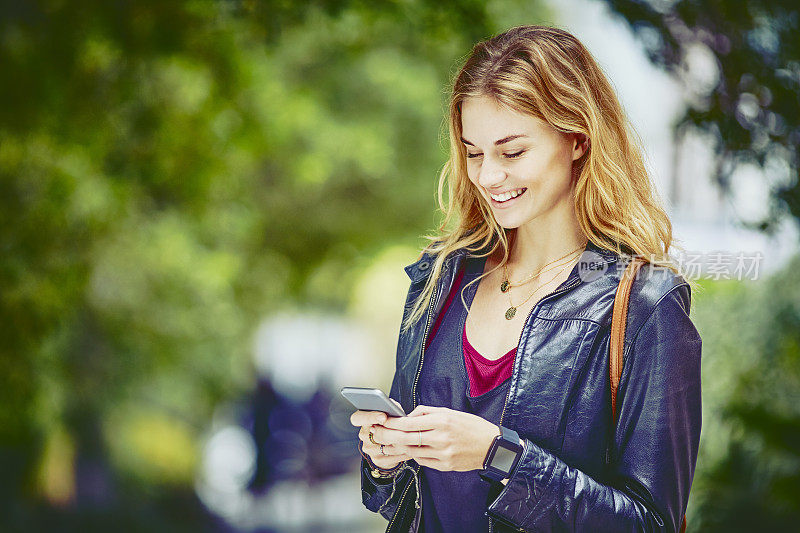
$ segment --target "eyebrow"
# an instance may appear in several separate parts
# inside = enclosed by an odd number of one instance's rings
[[[524,134],[514,134],[498,140],[493,143],[498,146],[520,137],[529,137]],[[466,144],[474,147],[474,144],[461,137],[461,141]]]

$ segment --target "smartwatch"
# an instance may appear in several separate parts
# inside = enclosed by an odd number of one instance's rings
[[[519,434],[513,430],[499,425],[500,435],[496,436],[492,442],[483,463],[483,470],[480,471],[480,476],[485,480],[491,482],[495,481],[499,482],[506,478],[510,477],[520,458],[524,449],[520,442]]]

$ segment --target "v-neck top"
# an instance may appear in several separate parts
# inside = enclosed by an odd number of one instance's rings
[[[468,256],[434,325],[427,342],[418,384],[420,404],[448,408],[474,414],[499,425],[510,384],[516,347],[496,360],[486,359],[469,344],[465,326],[467,313],[476,292],[478,283],[474,283],[464,291],[464,304],[461,300],[461,290],[483,272],[486,259]],[[422,528],[423,533],[453,532],[484,532],[488,530],[488,519],[485,514],[490,484],[481,479],[477,470],[463,472],[438,470],[421,466]]]
[[[469,396],[478,396],[493,389],[511,376],[517,347],[515,346],[498,359],[489,359],[483,356],[469,341],[466,329],[466,309],[464,309],[464,317],[462,329],[462,343],[465,367],[469,384]],[[426,343],[426,349],[436,334],[454,298],[458,298],[460,304],[460,293],[464,286],[483,272],[486,258],[470,258],[473,263],[462,268],[458,274],[451,291],[436,320]],[[470,305],[477,289],[477,282],[470,287],[470,293],[469,297]],[[464,280],[465,272],[472,266],[469,279]]]

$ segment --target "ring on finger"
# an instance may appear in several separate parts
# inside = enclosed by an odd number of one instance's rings
[[[380,444],[380,453],[383,455],[387,455],[384,451],[384,444]]]
[[[378,445],[378,444],[374,439],[374,434],[371,432],[369,432],[369,438],[370,442],[374,445]]]

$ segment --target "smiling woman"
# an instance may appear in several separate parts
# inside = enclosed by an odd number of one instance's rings
[[[405,268],[411,280],[404,311],[390,396],[409,415],[395,418],[376,411],[356,411],[350,421],[360,428],[362,498],[365,506],[389,519],[387,531],[678,531],[683,523],[697,456],[701,423],[700,370],[701,339],[689,316],[691,287],[670,260],[671,226],[647,173],[636,138],[610,84],[590,54],[574,36],[557,28],[520,25],[475,46],[455,79],[449,108],[450,156],[440,175],[438,199],[445,218],[418,261]],[[627,321],[612,320],[622,272],[634,259],[647,264],[627,291]],[[621,378],[609,371],[611,339],[625,343]]]

